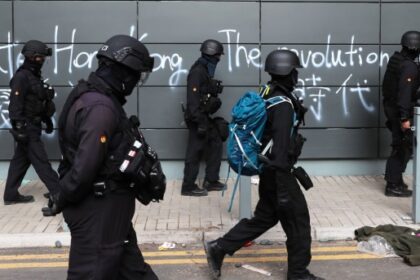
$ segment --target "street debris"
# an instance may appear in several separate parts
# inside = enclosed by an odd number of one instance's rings
[[[157,250],[162,251],[176,248],[176,244],[172,242],[165,242],[157,248],[159,249]]]
[[[269,240],[265,239],[263,241],[262,239],[259,243],[259,245],[269,246],[274,244],[275,243]]]
[[[257,268],[253,266],[245,264],[244,264],[240,266],[244,268],[245,268],[245,269],[259,273],[267,276],[271,276],[271,273],[265,270]]]

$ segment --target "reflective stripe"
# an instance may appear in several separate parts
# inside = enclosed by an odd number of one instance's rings
[[[241,143],[239,138],[235,132],[234,131],[234,135],[240,149],[242,153],[244,158],[246,159],[248,163],[250,163],[252,167],[258,170],[258,167],[255,166],[249,158],[245,152],[243,147]],[[245,166],[245,165],[246,164],[242,165]]]
[[[253,137],[257,144],[261,146],[262,144],[256,137],[253,131],[250,132],[250,133]]]
[[[269,150],[270,150],[273,145],[273,141],[272,138],[263,150],[261,154],[264,156],[265,156],[265,155],[268,151]]]

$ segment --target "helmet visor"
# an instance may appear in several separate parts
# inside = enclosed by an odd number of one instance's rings
[[[141,72],[140,74],[140,78],[138,84],[140,86],[144,85],[145,83],[148,79],[150,75],[150,72]]]

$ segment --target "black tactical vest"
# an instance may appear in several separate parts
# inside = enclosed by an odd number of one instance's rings
[[[63,108],[59,121],[59,141],[60,147],[63,152],[63,158],[59,169],[59,173],[61,178],[65,175],[73,163],[75,154],[77,149],[77,142],[70,143],[64,140],[64,129],[67,122],[68,113],[73,104],[84,94],[88,92],[98,92],[104,94],[112,100],[119,114],[119,124],[116,130],[112,136],[109,143],[108,150],[104,164],[98,175],[97,181],[104,181],[112,177],[113,181],[124,181],[126,178],[121,177],[121,173],[118,170],[127,152],[134,141],[142,137],[128,118],[122,106],[115,97],[99,87],[93,85],[88,82],[81,80],[75,88],[71,92]]]
[[[383,81],[382,90],[383,100],[384,104],[393,105],[397,104],[399,82],[400,78],[401,70],[401,63],[406,60],[410,60],[399,52],[395,52],[391,57],[388,63],[386,71],[384,77]]]
[[[30,70],[20,68],[18,71],[22,71],[28,80],[29,84],[29,90],[25,96],[24,109],[24,116],[30,119],[46,117],[51,117],[55,112],[55,106],[52,100],[54,97],[54,90],[46,84],[38,77],[36,77]]]

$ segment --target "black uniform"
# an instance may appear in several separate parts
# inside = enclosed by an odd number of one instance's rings
[[[206,158],[205,180],[216,183],[219,179],[219,172],[221,163],[222,151],[222,141],[220,135],[217,131],[209,112],[203,106],[202,100],[207,96],[211,81],[209,72],[201,57],[191,68],[188,76],[187,89],[187,105],[186,120],[189,131],[189,136],[185,162],[183,186],[183,190],[188,190],[193,189],[199,170],[201,156],[204,154]],[[214,112],[214,107],[209,110]]]
[[[25,140],[17,140],[17,144],[15,148],[15,153],[11,161],[7,178],[4,196],[4,201],[13,201],[17,200],[19,196],[18,189],[25,175],[28,168],[32,164],[35,170],[51,194],[58,192],[58,175],[52,168],[47,156],[43,143],[40,138],[42,130],[42,122],[46,122],[48,132],[51,133],[53,128],[51,117],[55,111],[55,107],[52,101],[54,91],[42,81],[41,75],[40,66],[36,67],[26,59],[24,64],[18,69],[10,83],[11,91],[9,109],[9,115],[13,128],[10,132],[17,134],[25,135]]]
[[[386,124],[392,135],[392,152],[387,161],[385,179],[389,184],[399,185],[403,184],[403,180],[402,173],[405,171],[407,163],[412,153],[412,134],[411,130],[402,131],[401,126],[401,122],[407,120],[412,120],[414,107],[417,99],[416,92],[420,84],[419,75],[420,73],[417,65],[404,51],[400,52],[395,52],[388,64],[383,83],[383,101],[385,114],[387,118]]]
[[[61,193],[68,204],[63,211],[63,215],[70,229],[72,237],[68,274],[68,280],[81,279],[158,279],[149,265],[145,263],[137,244],[136,234],[131,221],[135,210],[135,195],[133,190],[128,187],[130,182],[120,181],[112,187],[107,189],[102,197],[94,196],[95,185],[100,186],[109,178],[108,162],[113,162],[114,154],[124,140],[120,127],[123,120],[127,119],[120,102],[113,94],[113,90],[100,78],[93,72],[89,78],[89,90],[77,98],[84,84],[79,84],[70,96],[64,107],[62,117],[60,117],[60,144],[64,157],[60,165],[60,177]]]
[[[310,244],[311,246],[310,219],[307,204],[299,185],[290,171],[295,161],[289,155],[289,149],[291,145],[291,134],[294,117],[294,111],[290,103],[283,102],[268,109],[268,118],[263,135],[263,148],[272,139],[273,145],[268,156],[271,163],[265,166],[260,178],[259,189],[259,200],[253,218],[249,219],[243,219],[225,235],[217,240],[217,244],[227,253],[231,255],[246,243],[255,239],[280,222],[287,236],[288,266],[288,278],[298,278],[307,276],[309,272],[307,268],[311,259]],[[284,89],[274,87],[273,91],[269,96],[285,95]]]

